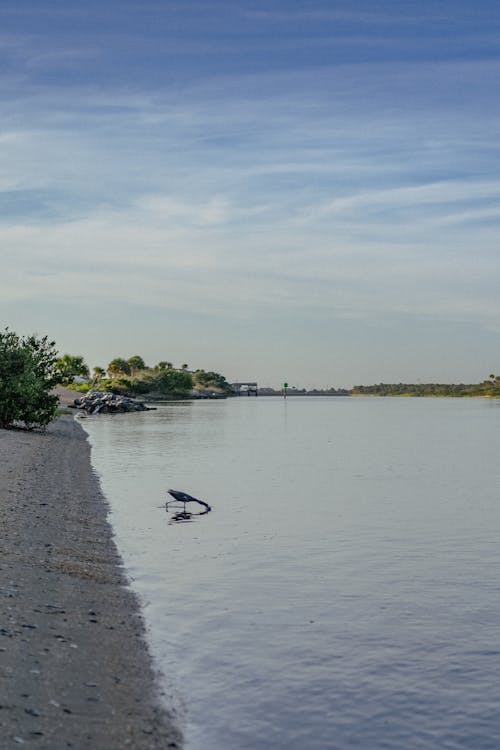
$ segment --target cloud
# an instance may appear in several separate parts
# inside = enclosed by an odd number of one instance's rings
[[[228,200],[217,196],[211,198],[207,201],[195,203],[180,200],[170,196],[158,195],[151,195],[141,198],[137,203],[137,210],[144,211],[149,215],[151,219],[162,224],[171,222],[191,225],[200,227],[226,224],[233,217]]]
[[[89,304],[139,305],[180,312],[195,305],[207,317],[229,315],[233,320],[314,319],[320,318],[362,320],[370,324],[391,315],[452,320],[474,319],[479,325],[492,326],[500,314],[500,308],[493,279],[498,278],[500,260],[495,256],[483,263],[483,250],[468,253],[442,238],[437,245],[430,230],[427,236],[428,248],[396,231],[392,243],[335,237],[334,232],[318,232],[313,218],[301,227],[287,228],[284,222],[260,225],[258,215],[248,234],[241,232],[238,210],[227,201],[189,202],[161,194],[143,197],[125,211],[104,210],[75,221],[0,227],[0,239],[6,271],[3,280],[3,302],[48,299],[70,304],[71,300]],[[423,204],[433,195],[432,187]],[[455,196],[463,195],[457,186]]]
[[[421,207],[436,206],[440,207],[444,205],[500,198],[500,181],[491,181],[483,182],[467,180],[469,181],[446,181],[421,185],[401,186],[383,190],[377,190],[338,199],[324,206],[322,210],[329,213],[337,213],[360,209],[384,209],[404,206]]]
[[[384,238],[386,242],[404,245],[405,241],[421,243],[425,242],[437,252],[450,246],[459,247],[468,241],[480,238],[485,242],[486,237],[483,230],[487,224],[498,223],[500,216],[498,205],[500,197],[500,181],[450,180],[409,186],[401,185],[387,189],[374,189],[336,198],[332,200],[305,207],[294,216],[294,223],[298,226],[306,226],[316,222],[318,226],[330,226],[339,237],[363,237],[368,246]],[[488,242],[483,247],[488,252]],[[455,231],[456,226],[460,234]]]
[[[5,130],[0,133],[0,210],[0,243],[5,271],[0,285],[3,304],[43,307],[43,302],[124,309],[131,305],[154,311],[185,313],[196,309],[204,319],[230,320],[232,325],[253,321],[271,330],[274,324],[314,328],[322,322],[356,321],[369,327],[390,319],[475,321],[477,325],[493,329],[500,313],[492,283],[500,270],[492,224],[497,220],[500,191],[494,155],[498,153],[497,105],[455,113],[459,104],[450,88],[458,77],[468,92],[478,83],[474,104],[485,102],[493,87],[480,88],[485,71],[496,81],[497,62],[420,66],[357,65],[325,66],[314,74],[287,70],[279,74],[206,76],[182,88],[97,87],[93,85],[27,87],[4,99],[1,106]]]

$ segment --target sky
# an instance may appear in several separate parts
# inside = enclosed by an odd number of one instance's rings
[[[0,13],[0,327],[51,337],[61,353],[82,354],[90,366],[106,366],[113,357],[140,354],[151,366],[161,360],[222,372],[230,381],[257,380],[261,386],[337,387],[384,382],[478,382],[500,371],[500,9],[496,0],[421,0],[175,0],[1,0]]]

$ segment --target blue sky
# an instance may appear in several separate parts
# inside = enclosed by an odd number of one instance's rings
[[[3,272],[0,277],[0,321],[20,333],[49,333],[62,352],[82,353],[91,366],[139,353],[151,364],[163,359],[224,372],[229,379],[255,379],[267,385],[338,386],[385,381],[477,381],[499,370],[500,302],[499,296],[500,150],[500,11],[494,2],[315,1],[105,0],[98,2],[3,0],[0,9],[0,240]]]

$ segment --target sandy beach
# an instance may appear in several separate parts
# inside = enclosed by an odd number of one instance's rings
[[[136,598],[129,589],[106,516],[108,508],[90,464],[90,448],[82,427],[70,415],[57,418],[45,432],[0,431],[0,514],[2,529],[0,560],[1,621],[0,626],[0,732],[3,748],[25,746],[47,750],[77,749],[110,750],[128,747],[138,750],[181,747],[183,742],[174,716],[160,706],[168,701],[159,693],[149,652],[144,639],[144,626]]]

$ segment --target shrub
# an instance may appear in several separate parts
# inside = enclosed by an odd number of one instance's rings
[[[173,397],[178,396],[184,396],[192,390],[193,386],[192,376],[187,372],[175,370],[164,370],[154,378],[151,385],[154,390],[165,396]]]
[[[231,387],[224,376],[215,372],[207,372],[203,370],[197,370],[194,374],[194,380],[195,384],[202,388],[212,389],[216,389],[224,391],[230,391]]]
[[[70,390],[74,390],[81,393],[85,393],[92,389],[92,387],[91,383],[70,383],[65,386]]]
[[[55,367],[57,356],[54,342],[50,342],[47,337],[38,338],[34,335],[22,337],[6,328],[0,335],[0,428],[11,428],[16,423],[23,423],[27,429],[46,426],[56,415],[58,404],[58,397],[50,393],[60,380]]]

